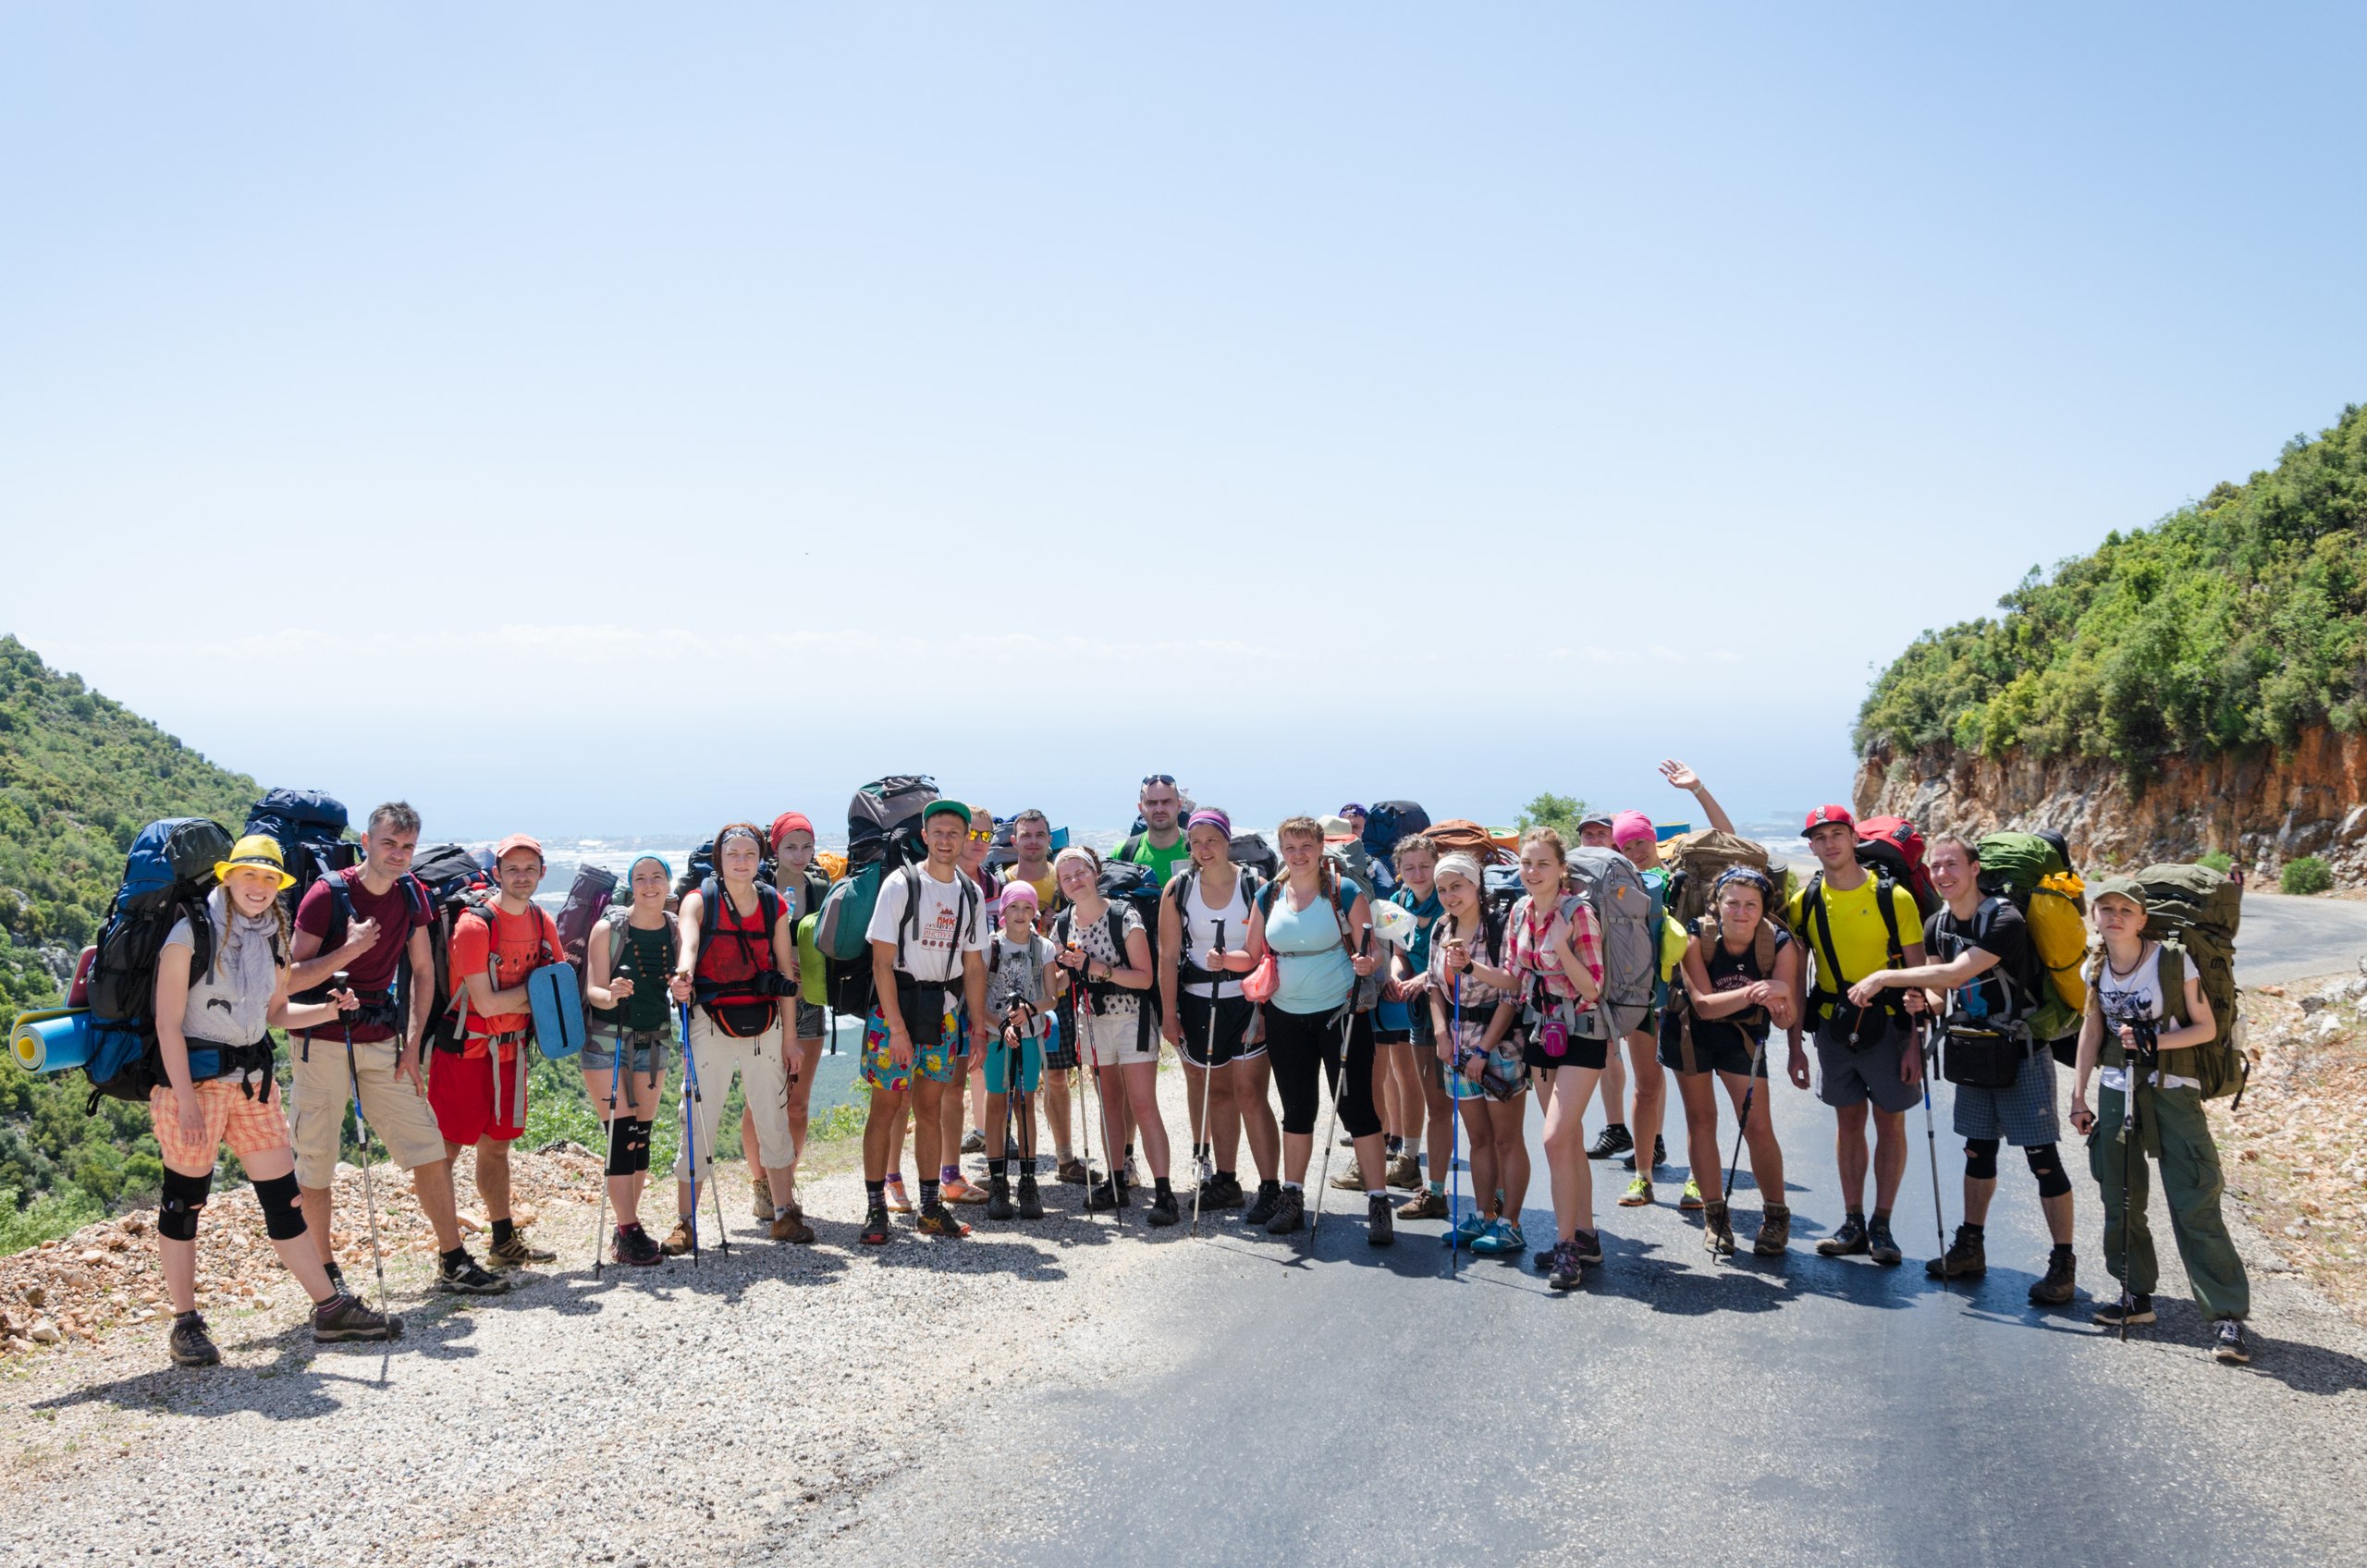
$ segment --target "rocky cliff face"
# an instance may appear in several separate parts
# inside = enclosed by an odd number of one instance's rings
[[[2315,727],[2287,756],[2269,749],[2164,762],[2131,786],[2116,766],[2092,759],[2030,756],[2017,749],[1995,759],[1939,750],[1898,757],[1879,747],[1862,760],[1854,792],[1858,813],[1906,815],[1930,832],[1951,829],[1971,835],[2009,827],[2061,830],[2080,864],[2134,865],[2222,851],[2260,873],[2273,873],[2287,860],[2311,853],[2327,860],[2340,886],[2367,886],[2367,737]]]

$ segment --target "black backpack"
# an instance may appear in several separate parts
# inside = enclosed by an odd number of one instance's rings
[[[455,985],[450,967],[450,943],[454,925],[462,913],[484,909],[496,895],[490,880],[475,856],[462,846],[448,844],[423,851],[415,857],[411,876],[427,896],[429,914],[427,926],[432,958],[432,992],[423,1039],[428,1048],[457,1054],[464,1044],[464,1020],[460,1011],[453,1006]],[[407,980],[410,967],[406,963],[397,973]]]
[[[137,836],[128,855],[126,871],[99,936],[87,978],[92,1042],[84,1071],[92,1087],[85,1113],[94,1113],[101,1096],[145,1102],[153,1089],[166,1082],[156,1034],[153,1009],[156,962],[170,930],[182,919],[190,920],[193,939],[191,974],[212,968],[215,931],[206,899],[215,884],[214,866],[230,855],[233,840],[221,825],[201,817],[153,822]]]
[[[319,878],[360,864],[362,846],[346,839],[349,818],[345,805],[322,790],[273,789],[251,808],[241,834],[269,836],[280,846],[287,872],[296,880],[282,895],[282,902],[291,921],[305,893]]]
[[[691,851],[685,872],[678,878],[673,890],[676,902],[699,888],[717,874],[714,863],[714,840],[710,839],[702,843]],[[755,879],[761,886],[776,886],[779,869],[777,858],[767,850],[762,856]],[[615,901],[630,901],[630,888],[619,884],[613,890],[620,896]]]

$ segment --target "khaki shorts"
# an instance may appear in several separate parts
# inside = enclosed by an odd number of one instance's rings
[[[288,1048],[293,1060],[293,1080],[286,1097],[298,1182],[305,1188],[325,1189],[331,1185],[339,1154],[344,1115],[352,1099],[343,1040],[314,1035],[308,1053],[303,1036],[291,1035]],[[391,1040],[353,1046],[362,1110],[370,1132],[399,1168],[410,1170],[446,1158],[446,1145],[428,1101],[408,1081],[397,1081],[393,1072],[399,1043]]]

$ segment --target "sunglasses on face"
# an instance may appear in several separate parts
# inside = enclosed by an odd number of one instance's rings
[[[968,839],[973,842],[991,842],[994,835],[994,829],[970,829],[967,834]]]

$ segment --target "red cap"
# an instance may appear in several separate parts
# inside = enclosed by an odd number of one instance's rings
[[[777,854],[786,833],[792,831],[803,831],[811,836],[815,833],[810,820],[802,813],[788,810],[775,818],[770,827],[770,846]]]
[[[515,833],[505,838],[496,846],[495,858],[497,863],[514,850],[522,849],[531,850],[539,860],[546,860],[542,845],[533,837],[521,833]]]
[[[1836,804],[1826,804],[1814,809],[1808,815],[1803,830],[1803,837],[1821,826],[1838,824],[1855,828],[1856,819],[1848,808]]]

